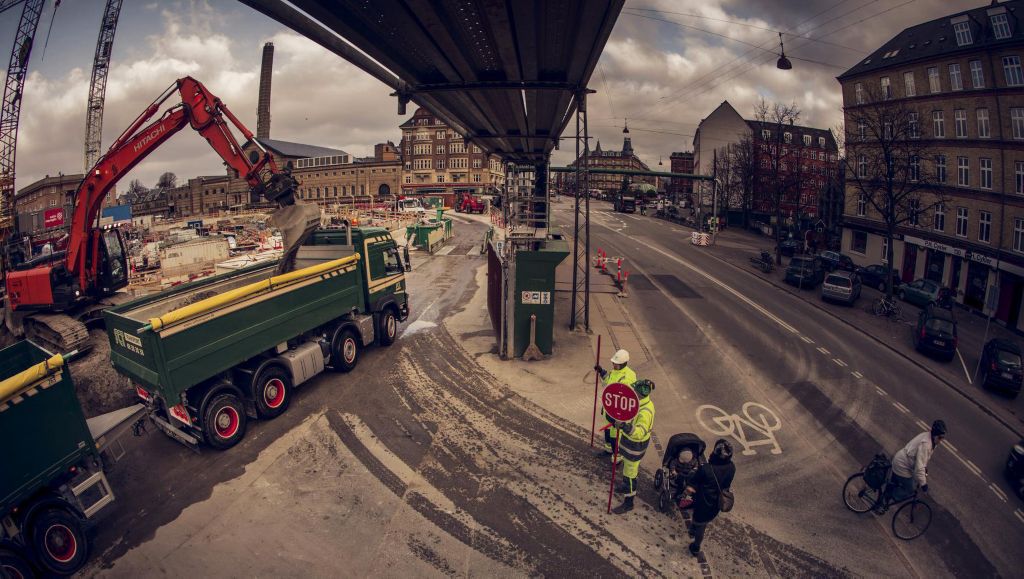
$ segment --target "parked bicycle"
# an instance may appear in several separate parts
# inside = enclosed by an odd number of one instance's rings
[[[901,313],[901,309],[898,303],[894,298],[890,298],[886,296],[882,296],[873,303],[873,312],[875,316],[899,317]]]
[[[874,510],[881,514],[891,507],[900,505],[893,515],[891,526],[894,535],[901,540],[912,540],[921,536],[929,527],[932,516],[931,507],[920,498],[917,490],[910,496],[897,500],[892,498],[885,490],[889,483],[891,469],[884,455],[879,455],[866,467],[848,478],[843,488],[843,501],[847,508],[855,513],[862,514]]]

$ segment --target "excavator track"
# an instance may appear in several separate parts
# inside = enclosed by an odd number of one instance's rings
[[[36,314],[23,319],[25,337],[53,353],[69,353],[76,350],[83,353],[91,349],[90,336],[85,324],[69,316],[60,314]]]

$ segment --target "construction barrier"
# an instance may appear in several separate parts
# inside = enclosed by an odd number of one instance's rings
[[[626,285],[629,275],[629,271],[623,270],[624,258],[620,257],[609,257],[603,249],[598,247],[594,261],[594,266],[603,273],[612,277],[616,286],[619,290],[618,297],[628,297],[626,290]],[[614,266],[614,273],[608,270],[609,263]]]
[[[698,246],[709,246],[711,243],[711,235],[707,233],[703,233],[694,231],[691,235],[691,244]]]

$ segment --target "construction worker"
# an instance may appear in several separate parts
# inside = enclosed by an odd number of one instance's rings
[[[614,383],[621,383],[631,387],[636,381],[636,373],[628,367],[629,357],[629,352],[623,349],[618,349],[610,359],[613,366],[612,371],[607,371],[600,365],[595,365],[594,369],[602,379],[604,387]],[[604,447],[602,454],[614,455],[613,446],[617,436],[617,430],[614,425],[614,419],[605,414],[603,407],[601,413],[609,426],[604,429]],[[621,455],[618,460],[622,460]]]
[[[622,470],[624,483],[620,488],[624,495],[624,502],[612,511],[616,514],[624,514],[634,509],[634,498],[637,492],[637,481],[639,465],[649,444],[654,424],[655,408],[650,396],[655,387],[654,381],[642,379],[633,383],[633,388],[640,400],[639,410],[632,420],[625,422],[618,421],[615,426],[622,431],[619,452],[623,459],[623,466]]]

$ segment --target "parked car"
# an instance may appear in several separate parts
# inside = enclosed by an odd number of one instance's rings
[[[862,283],[860,279],[856,274],[848,272],[834,272],[826,275],[822,285],[821,299],[824,301],[833,301],[843,303],[852,306],[861,295]]]
[[[855,271],[860,277],[865,286],[871,287],[883,292],[886,290],[886,277],[887,275],[892,279],[892,288],[897,289],[901,282],[897,271],[881,264],[875,264],[864,267],[857,268]]]
[[[951,361],[955,356],[958,343],[957,325],[952,312],[932,305],[926,307],[920,314],[914,331],[913,338],[915,349],[926,354],[935,356],[946,361]]]
[[[1020,394],[1023,374],[1021,350],[1017,344],[1009,340],[996,338],[988,341],[984,346],[981,357],[979,381],[984,388],[1001,390],[1009,393],[1012,397],[1016,398]]]
[[[1024,500],[1024,440],[1022,440],[1011,447],[1004,472],[1005,475],[1012,488],[1016,491],[1018,497]]]
[[[849,271],[853,271],[857,268],[849,256],[833,251],[824,251],[819,254],[819,257],[828,271],[834,271],[838,270]]]
[[[898,289],[898,295],[900,299],[922,307],[937,303],[942,286],[933,281],[925,279],[918,279],[912,282],[900,285]]]
[[[813,256],[795,256],[790,261],[785,273],[785,281],[800,288],[813,288],[822,282],[825,274],[824,268],[820,260]]]
[[[803,253],[803,243],[796,239],[787,239],[780,242],[779,246],[780,252],[783,256],[791,257],[799,253]]]

